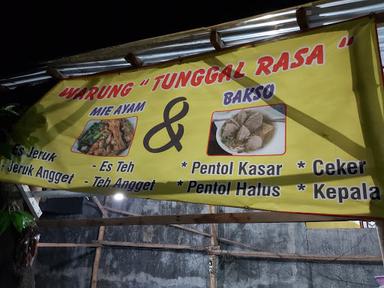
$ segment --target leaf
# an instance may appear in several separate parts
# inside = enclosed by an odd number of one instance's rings
[[[35,221],[32,215],[26,212],[22,211],[11,212],[11,219],[12,223],[15,228],[19,233],[23,231],[26,228],[35,224]]]

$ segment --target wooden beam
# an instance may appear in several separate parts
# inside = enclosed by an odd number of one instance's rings
[[[210,224],[211,234],[211,246],[213,247],[217,247],[218,245],[218,229],[217,224],[213,223]],[[208,205],[209,213],[212,214],[217,214],[217,208],[216,206]]]
[[[296,19],[297,23],[300,28],[301,31],[305,31],[309,29],[308,16],[307,18],[306,9],[305,7],[301,7],[296,10]]]
[[[223,256],[227,256],[243,258],[272,259],[278,261],[298,261],[313,262],[338,263],[342,262],[359,263],[367,263],[376,264],[382,261],[381,256],[377,256],[355,255],[351,256],[339,255],[330,255],[326,256],[322,255],[286,253],[276,253],[257,251],[243,251],[217,250],[211,250],[205,247],[171,244],[143,243],[111,241],[110,241],[99,241],[96,243],[39,243],[38,248],[95,248],[100,246],[107,247],[119,247],[123,248],[125,247],[149,249],[170,250],[187,250],[199,252],[207,252],[212,255]]]
[[[375,18],[375,21],[378,23],[384,23],[384,13],[377,13],[379,14],[374,14]]]
[[[97,283],[98,273],[101,256],[101,252],[102,247],[101,246],[96,248],[93,266],[92,271],[91,284],[91,288],[95,288],[97,287]],[[108,216],[107,212],[105,210],[100,202],[97,197],[93,196],[92,198],[93,202],[97,205],[101,213],[103,218],[107,218]],[[97,241],[103,241],[104,239],[105,231],[105,227],[104,225],[99,227],[98,236]]]
[[[102,226],[142,225],[156,225],[179,224],[198,224],[221,223],[279,223],[302,222],[340,221],[357,220],[372,219],[372,217],[354,216],[328,216],[304,214],[300,214],[277,212],[268,212],[264,211],[262,212],[230,213],[208,214],[167,215],[161,216],[138,216],[102,219],[98,218],[74,219],[42,219],[38,221],[38,226],[43,227],[57,228],[66,227]]]
[[[41,243],[41,242],[36,245],[40,248],[95,248],[100,247],[103,245],[96,243]]]
[[[101,246],[96,248],[93,266],[92,268],[91,287],[92,288],[96,288],[97,286],[98,271],[101,257],[101,249],[102,247]],[[105,230],[105,226],[100,226],[99,228],[98,237],[98,241],[100,241],[104,239]]]
[[[101,213],[103,218],[108,218],[109,215],[108,214],[107,210],[105,208],[100,202],[97,197],[93,196],[92,199],[93,201],[96,205]]]
[[[173,244],[168,244],[146,243],[125,242],[115,241],[97,241],[97,243],[103,245],[103,246],[118,247],[122,247],[143,248],[156,249],[177,250],[181,250],[200,251],[207,251],[206,247],[197,247],[185,245]]]
[[[370,263],[381,263],[381,256],[367,256],[363,255],[349,256],[342,256],[344,255],[334,256],[312,255],[311,254],[303,255],[294,254],[288,253],[280,253],[276,254],[268,252],[258,252],[252,251],[248,252],[244,251],[232,251],[220,250],[210,252],[222,256],[228,256],[244,258],[274,259],[279,260],[301,261],[310,262],[325,262],[330,264],[330,262],[347,262]]]
[[[210,280],[209,284],[209,288],[217,288],[217,276],[218,260],[218,256],[212,253],[213,254],[209,254],[209,276]],[[211,222],[210,226],[210,230],[211,234],[209,251],[214,251],[219,250],[218,241],[218,229],[217,224]],[[216,206],[208,205],[209,211],[209,213],[214,214],[218,213],[217,212],[217,208]]]
[[[376,227],[379,244],[381,255],[382,263],[384,266],[384,221],[382,220],[374,222],[376,223]]]
[[[219,51],[226,47],[225,46],[225,45],[221,38],[221,37],[217,30],[213,29],[210,33],[210,41],[212,45],[215,49],[217,51]]]
[[[143,65],[143,63],[141,59],[137,57],[134,53],[129,53],[124,57],[126,61],[130,63],[132,66],[136,68],[144,66]]]
[[[24,184],[16,184],[16,186],[19,190],[25,202],[33,216],[38,219],[42,215],[42,211],[37,200],[36,200],[31,191],[29,186]]]
[[[47,74],[51,76],[53,78],[58,81],[60,81],[66,78],[59,70],[53,67],[51,67],[49,66],[46,70]]]

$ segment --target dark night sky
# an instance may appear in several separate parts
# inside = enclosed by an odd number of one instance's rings
[[[84,4],[79,6],[80,1],[40,1],[45,4],[31,3],[39,1],[25,1],[25,3],[16,0],[2,8],[0,16],[1,37],[0,78],[17,73],[22,73],[42,61],[58,58],[92,50],[181,31],[208,26],[252,16],[305,3],[310,1],[289,0],[249,1],[225,1],[215,2],[207,0],[200,3],[196,1],[156,1],[158,2],[140,0],[134,1],[92,1],[87,8]],[[122,4],[131,2],[138,2],[133,6]]]

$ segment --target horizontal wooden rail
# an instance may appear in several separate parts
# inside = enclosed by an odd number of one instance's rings
[[[65,227],[103,226],[143,225],[188,224],[228,223],[273,223],[306,222],[335,221],[360,220],[364,220],[366,217],[338,216],[329,216],[302,214],[275,212],[247,212],[245,213],[229,213],[207,214],[168,215],[160,216],[137,216],[114,218],[97,218],[75,219],[42,219],[37,222],[40,227],[58,228]]]
[[[221,250],[217,251],[213,250],[210,254],[215,254],[215,255],[235,257],[250,258],[259,258],[270,259],[283,260],[315,262],[347,262],[370,263],[374,263],[381,264],[382,260],[380,256],[364,256],[360,255],[352,256],[334,256],[312,255],[302,255],[286,253],[278,253],[278,254],[267,252],[259,252],[251,251],[247,252],[241,251],[229,251]]]
[[[98,241],[97,244],[100,244],[104,246],[115,247],[124,247],[143,248],[158,249],[179,250],[183,250],[200,251],[204,251],[208,250],[204,247],[200,246],[194,246],[175,244],[170,244],[148,243],[126,242],[114,241]]]
[[[215,249],[213,250],[208,247],[171,244],[147,243],[124,242],[116,241],[98,241],[94,243],[39,243],[38,248],[90,248],[105,247],[126,248],[128,247],[133,248],[148,249],[171,250],[184,250],[200,252],[205,252],[211,255],[215,255],[224,257],[247,258],[270,259],[285,261],[295,261],[318,262],[324,262],[328,263],[333,262],[367,263],[372,264],[379,264],[383,261],[380,256],[375,256],[355,255],[351,256],[339,255],[318,255],[304,254],[304,255],[289,253],[278,253],[255,251],[235,251]]]
[[[41,242],[37,244],[39,248],[95,248],[100,247],[103,245],[96,243],[41,243]]]

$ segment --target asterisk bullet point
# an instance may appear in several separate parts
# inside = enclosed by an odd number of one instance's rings
[[[306,185],[304,184],[298,184],[297,187],[298,191],[305,191],[306,187]]]
[[[301,169],[304,168],[305,168],[306,164],[307,163],[301,160],[298,162],[297,163],[297,167]]]

